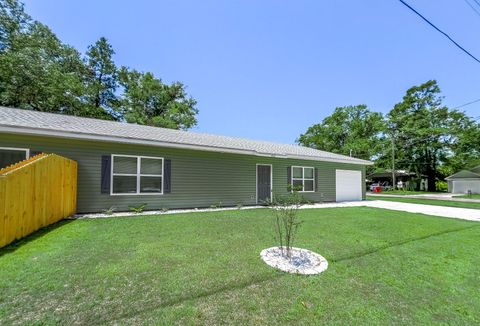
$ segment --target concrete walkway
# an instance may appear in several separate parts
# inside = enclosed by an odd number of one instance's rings
[[[456,195],[448,194],[428,194],[406,195],[399,195],[384,193],[367,193],[367,196],[372,197],[383,197],[406,198],[424,199],[441,200],[453,201],[464,202],[473,202],[480,203],[480,199],[476,199],[460,198],[454,196]]]
[[[365,201],[349,202],[337,203],[319,204],[305,205],[301,207],[302,209],[317,208],[349,207],[368,207],[379,208],[412,213],[419,213],[428,215],[460,219],[480,222],[480,210],[472,209],[451,207],[430,205],[405,203],[389,201],[374,200],[372,201]]]

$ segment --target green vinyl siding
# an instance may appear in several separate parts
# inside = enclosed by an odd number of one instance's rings
[[[287,159],[191,150],[84,140],[78,140],[50,137],[6,134],[0,134],[0,147],[12,147],[29,148],[33,151],[40,151],[65,156],[78,162],[78,195],[77,208],[78,212],[97,212],[113,206],[119,211],[128,210],[128,206],[147,203],[146,209],[207,207],[213,204],[227,206],[256,204],[256,164],[272,164],[273,194],[287,194],[287,166],[311,166],[318,169],[318,188],[315,192],[302,194],[307,199],[314,202],[325,201],[335,201],[335,169],[361,170],[363,181],[365,177],[365,167],[361,165],[292,159]],[[115,196],[101,193],[101,156],[112,154],[161,157],[171,160],[171,193],[160,195],[125,195]],[[365,184],[363,184],[363,195],[365,199]]]

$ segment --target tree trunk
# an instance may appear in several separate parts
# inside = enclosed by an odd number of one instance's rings
[[[431,192],[435,192],[436,190],[436,183],[435,185],[436,179],[436,174],[435,170],[430,168],[427,176],[428,184],[428,191]]]
[[[431,192],[435,192],[436,190],[436,178],[437,166],[436,161],[437,151],[435,150],[433,150],[433,152],[430,158],[431,159],[430,172],[428,175],[428,191]]]
[[[436,182],[436,170],[434,161],[431,156],[429,156],[429,160],[427,164],[427,177],[428,183],[427,190],[430,192],[434,192],[436,189],[435,180]]]

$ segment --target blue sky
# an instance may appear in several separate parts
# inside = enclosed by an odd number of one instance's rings
[[[187,85],[189,93],[198,100],[199,113],[197,131],[291,143],[311,125],[320,121],[338,106],[365,104],[372,110],[387,112],[399,101],[410,86],[432,79],[437,79],[445,97],[444,104],[454,107],[480,98],[480,65],[462,52],[396,0],[282,1],[278,0],[170,1],[99,1],[29,0],[24,2],[30,15],[51,27],[62,40],[83,52],[101,36],[107,37],[116,51],[115,60],[117,64],[152,72],[166,82],[181,81]],[[409,3],[475,55],[480,58],[480,18],[464,1],[430,0],[408,0]],[[480,102],[463,108],[471,116],[480,116]]]

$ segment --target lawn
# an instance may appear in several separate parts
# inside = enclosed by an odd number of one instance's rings
[[[456,195],[453,197],[458,198],[475,199],[480,199],[480,194],[472,194],[470,195]]]
[[[419,204],[423,204],[439,206],[455,207],[462,208],[476,209],[480,209],[480,202],[467,202],[447,200],[428,199],[420,198],[408,198],[380,196],[367,196],[367,199],[372,200],[382,200],[400,202]]]
[[[264,209],[72,221],[59,223],[0,251],[0,324],[203,324],[276,324],[290,322],[297,324],[480,324],[480,301],[478,296],[480,249],[480,223],[363,207],[301,210],[300,216],[304,222],[299,231],[297,245],[320,253],[330,261],[329,269],[320,275],[307,277],[281,273],[267,266],[259,257],[259,251],[275,244],[273,237],[271,211]]]

